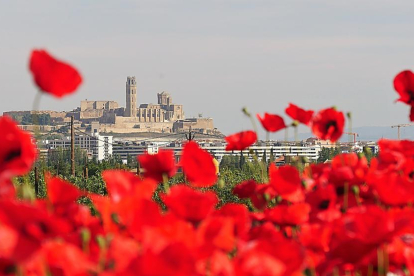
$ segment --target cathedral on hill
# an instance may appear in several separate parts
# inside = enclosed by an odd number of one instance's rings
[[[184,114],[183,105],[178,104],[174,104],[170,94],[164,91],[157,94],[157,104],[144,103],[138,104],[137,82],[135,77],[128,76],[126,82],[126,104],[123,108],[116,101],[91,101],[85,100],[80,102],[80,107],[68,112],[60,111],[12,111],[4,112],[3,114],[10,116],[20,123],[24,129],[29,130],[31,126],[31,119],[34,113],[39,114],[46,119],[44,123],[40,123],[42,126],[41,130],[54,130],[70,122],[70,117],[73,116],[77,124],[90,129],[92,124],[99,125],[99,131],[105,133],[128,133],[147,132],[170,133],[185,132],[189,130],[205,134],[222,134],[213,126],[213,119],[200,116],[195,118],[185,118]]]
[[[124,133],[135,132],[175,132],[184,131],[190,127],[194,130],[204,133],[212,133],[215,131],[212,118],[201,118],[203,117],[185,119],[183,105],[178,104],[174,104],[170,94],[164,91],[157,94],[158,104],[142,103],[138,105],[137,94],[137,85],[136,78],[128,76],[126,82],[126,107],[120,107],[118,103],[114,101],[81,101],[80,107],[69,113],[82,123],[89,124],[94,121],[100,123],[103,131],[108,132]]]

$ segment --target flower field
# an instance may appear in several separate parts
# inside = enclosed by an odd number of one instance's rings
[[[414,142],[406,140],[401,141],[383,140],[378,141],[380,151],[379,156],[368,162],[363,154],[350,153],[337,155],[330,163],[311,164],[301,172],[295,167],[288,165],[277,168],[273,163],[267,170],[266,184],[248,180],[235,186],[232,193],[249,204],[227,203],[217,208],[219,199],[216,193],[208,189],[219,182],[212,156],[192,141],[185,144],[179,165],[174,163],[173,152],[165,150],[153,155],[147,154],[137,157],[145,172],[142,178],[124,170],[107,170],[102,173],[109,196],[103,196],[83,191],[65,180],[46,173],[47,198],[30,200],[21,195],[13,182],[13,178],[29,173],[37,157],[37,150],[30,134],[23,131],[9,117],[0,117],[0,275],[66,275],[221,276],[357,275],[414,275]],[[289,126],[279,114],[256,115],[265,131],[273,132],[301,124],[308,126],[316,137],[334,142],[340,138],[344,130],[345,114],[332,107],[315,112],[290,104],[285,112],[293,120]],[[35,83],[42,92],[61,98],[74,92],[82,82],[82,77],[76,68],[53,57],[45,51],[34,50],[28,65]],[[403,71],[394,78],[394,86],[402,102],[411,107],[409,119],[414,122],[414,74],[410,71]],[[250,130],[227,136],[227,150],[244,150],[257,141],[256,131]],[[182,167],[186,182],[169,186],[167,181],[175,175],[178,166]],[[162,207],[152,199],[158,185],[162,185]],[[92,213],[90,207],[76,201],[87,196],[93,202]]]

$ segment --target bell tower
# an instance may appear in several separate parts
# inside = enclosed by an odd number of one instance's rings
[[[126,105],[124,117],[135,117],[137,116],[136,87],[136,80],[135,76],[131,77],[129,76],[127,77],[126,86]]]

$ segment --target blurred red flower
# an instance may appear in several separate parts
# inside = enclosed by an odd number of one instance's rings
[[[304,192],[302,188],[302,183],[298,171],[295,167],[288,165],[283,166],[278,169],[273,163],[269,168],[269,172],[270,184],[281,197],[281,198],[291,202],[302,202],[305,198]]]
[[[57,240],[55,241],[49,241],[44,244],[42,248],[41,252],[46,260],[48,269],[49,269],[51,275],[84,275],[84,271],[94,272],[96,268],[95,264],[89,260],[87,255],[79,248],[73,244]]]
[[[142,180],[134,174],[130,172],[119,170],[106,170],[101,174],[106,184],[107,190],[112,203],[125,202],[128,197],[132,197],[135,203],[141,199],[151,199],[151,198],[157,187],[157,183],[151,179],[146,179]]]
[[[236,236],[241,237],[247,234],[251,226],[251,220],[249,215],[249,211],[246,206],[247,205],[231,203],[226,203],[228,204],[223,205],[220,209],[215,211],[213,215],[216,216],[224,217],[235,222],[235,232]]]
[[[309,220],[309,215],[311,208],[309,204],[305,203],[297,203],[292,205],[280,204],[273,208],[265,210],[265,214],[267,219],[272,222],[282,226],[290,226],[299,225],[305,223]]]
[[[339,260],[344,264],[348,264],[360,265],[372,262],[371,255],[376,259],[377,248],[382,244],[391,240],[395,232],[395,225],[393,220],[389,213],[374,205],[357,207],[345,214],[339,219],[334,222],[332,237],[330,245],[330,251],[327,255],[328,261],[334,260]],[[331,264],[335,263],[332,261]]]
[[[414,106],[414,74],[411,70],[406,70],[401,72],[394,78],[394,83],[393,81],[394,87],[395,89],[400,96],[400,98],[396,101],[399,101],[407,104],[411,106]]]
[[[141,166],[145,171],[143,176],[151,178],[159,182],[163,182],[163,175],[166,175],[167,177],[171,177],[175,174],[176,170],[174,159],[174,155],[173,151],[169,150],[159,150],[158,154],[146,154],[138,156],[138,161]]]
[[[30,71],[32,72],[33,78],[37,86],[44,92],[51,94],[56,97],[60,98],[75,91],[82,82],[82,78],[78,70],[66,63],[56,59],[44,50],[33,50],[31,54],[29,66]]]
[[[51,203],[55,205],[58,204],[67,204],[74,203],[83,193],[75,186],[71,183],[57,177],[46,176],[46,183],[47,187],[48,197]]]
[[[274,114],[264,113],[264,117],[262,118],[258,113],[257,116],[258,120],[260,121],[264,129],[266,129],[266,131],[272,132],[276,132],[282,129],[286,128],[286,126],[284,120],[281,116]]]
[[[313,110],[309,110],[307,111],[291,103],[289,103],[289,108],[288,106],[285,110],[286,114],[290,116],[292,119],[297,121],[306,125],[309,125],[311,121],[314,112]]]
[[[243,150],[247,148],[256,142],[257,138],[257,134],[253,131],[245,131],[237,133],[225,137],[226,143],[227,141],[226,151],[239,150]]]
[[[184,147],[181,159],[181,164],[185,175],[191,184],[196,187],[206,187],[214,185],[217,179],[216,167],[213,161],[213,157],[206,151],[200,148],[197,143],[190,141]]]
[[[246,180],[236,185],[233,189],[233,194],[237,195],[240,199],[248,198],[255,194],[257,186],[257,184],[255,180]]]
[[[178,217],[182,218],[191,222],[198,222],[204,219],[213,212],[215,207],[218,202],[217,195],[213,192],[210,191],[206,192],[197,191],[190,187],[183,184],[174,186],[170,189],[170,193],[161,195],[162,200],[172,213],[173,213]]]
[[[319,111],[315,116],[312,121],[312,131],[314,135],[321,139],[325,140],[329,140],[332,142],[336,142],[342,135],[345,123],[345,118],[343,113],[338,111],[334,108],[330,108]]]
[[[234,221],[225,217],[218,217],[212,216],[202,221],[198,227],[197,236],[197,241],[200,246],[201,254],[208,257],[210,255],[217,249],[222,250],[225,252],[230,252],[235,246],[236,242],[234,233],[235,231],[235,226]]]
[[[394,83],[393,81],[394,87],[395,89],[400,96],[400,98],[396,101],[402,102],[406,104],[411,106],[410,115],[409,114],[410,121],[414,121],[414,74],[411,70],[406,70],[401,72],[394,78]]]
[[[18,127],[14,121],[8,117],[2,116],[0,119],[0,160],[0,180],[9,178],[16,175],[22,175],[29,171],[37,156],[37,151],[35,146],[32,142],[31,137],[28,133],[18,128]]]

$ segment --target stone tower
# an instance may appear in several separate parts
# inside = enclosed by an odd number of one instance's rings
[[[128,75],[126,85],[126,105],[124,117],[135,117],[137,116],[136,87],[136,80],[134,76],[130,78]]]
[[[172,104],[172,99],[170,95],[170,94],[164,91],[161,93],[159,93],[157,94],[158,98],[158,104],[160,105],[164,105],[168,106]]]

